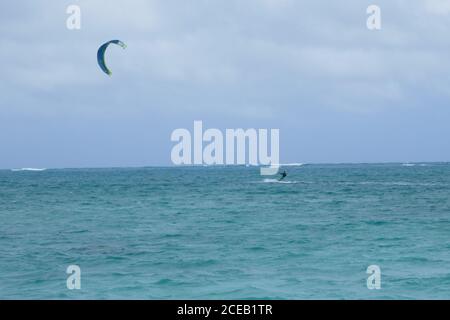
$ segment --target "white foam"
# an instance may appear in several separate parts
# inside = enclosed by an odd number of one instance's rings
[[[12,169],[10,170],[14,172],[25,171],[38,171],[36,172],[44,171],[47,169],[45,168],[22,168],[18,169]]]
[[[301,163],[289,163],[285,164],[281,164],[281,166],[302,166],[305,164]]]
[[[411,167],[415,166],[417,164],[409,163],[403,163],[402,166]]]
[[[264,183],[272,183],[289,184],[295,184],[299,182],[297,181],[292,181],[284,180],[280,181],[277,179],[265,179],[261,182]]]
[[[302,166],[305,164],[303,163],[286,163],[284,164],[271,164],[271,166],[276,166],[280,167],[287,166]]]

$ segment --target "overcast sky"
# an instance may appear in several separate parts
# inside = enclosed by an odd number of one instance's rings
[[[1,63],[0,90],[0,168],[41,167],[80,167],[170,165],[171,133],[176,128],[192,129],[194,120],[203,120],[204,128],[280,128],[281,163],[450,161],[450,0],[331,1],[309,0],[154,0],[107,1],[103,0],[25,0],[20,1],[2,1],[0,5]],[[101,43],[118,38],[128,45],[127,50],[112,46],[107,54],[107,63],[113,72],[112,77],[105,76],[97,66],[96,52]],[[366,9],[371,3],[381,6],[382,30],[372,32],[366,28]],[[66,8],[72,4],[79,5],[82,13],[81,30],[68,30]]]

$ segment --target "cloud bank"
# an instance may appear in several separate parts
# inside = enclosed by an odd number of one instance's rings
[[[168,164],[170,131],[181,126],[190,126],[194,119],[207,120],[215,127],[254,127],[283,128],[286,161],[334,161],[448,160],[450,155],[440,137],[448,132],[444,119],[448,114],[450,61],[449,52],[450,8],[447,1],[377,1],[382,11],[382,30],[370,32],[366,27],[366,8],[372,2],[351,0],[345,2],[273,0],[121,1],[112,3],[104,0],[36,1],[27,0],[19,3],[6,2],[1,5],[0,16],[2,79],[0,89],[1,142],[5,150],[0,167],[21,166],[74,166]],[[107,57],[114,76],[108,79],[97,68],[95,54],[100,43],[117,38],[128,44],[127,50],[110,50]],[[82,12],[82,28],[78,32],[66,29],[66,7],[71,4],[80,5]],[[374,150],[354,135],[365,137]],[[337,150],[335,138],[341,141]]]

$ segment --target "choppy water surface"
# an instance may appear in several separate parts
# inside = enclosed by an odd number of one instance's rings
[[[401,298],[450,299],[450,164],[433,164],[333,165],[308,165],[287,167],[288,176],[282,184],[269,177],[260,177],[258,168],[232,167],[47,170],[0,170],[0,299],[89,299],[93,298],[156,299],[176,298],[235,299],[344,299]],[[71,291],[66,288],[66,267],[71,264],[80,265],[82,272],[82,289]],[[366,284],[368,265],[380,265],[382,276],[382,290],[368,290]]]

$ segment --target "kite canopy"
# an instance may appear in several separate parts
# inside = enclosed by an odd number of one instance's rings
[[[104,72],[109,75],[113,74],[112,73],[106,65],[105,62],[105,53],[107,49],[110,44],[115,44],[120,46],[124,49],[126,48],[126,44],[119,40],[112,40],[108,42],[107,42],[101,46],[98,50],[97,55],[97,60],[99,65],[103,72]]]

